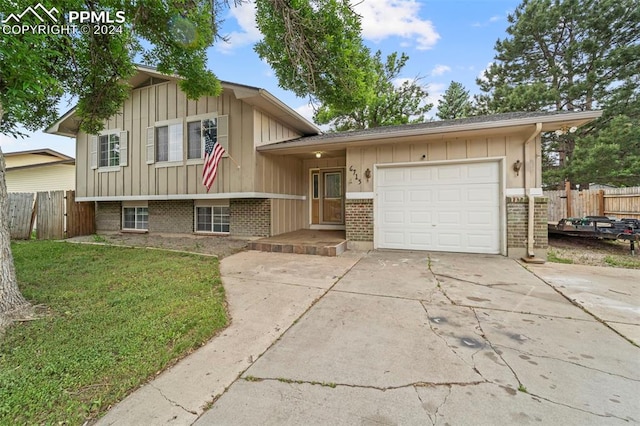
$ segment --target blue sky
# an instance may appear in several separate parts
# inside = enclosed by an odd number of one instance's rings
[[[362,16],[363,38],[372,51],[381,50],[384,56],[395,51],[405,52],[410,58],[400,77],[411,79],[417,76],[422,76],[421,83],[427,86],[431,102],[437,106],[437,101],[452,80],[460,82],[473,94],[478,92],[475,80],[493,59],[496,39],[506,37],[507,17],[519,4],[521,0],[357,0],[356,11]],[[228,12],[222,31],[229,39],[229,43],[219,42],[209,50],[209,67],[220,79],[264,88],[311,120],[312,110],[307,100],[298,98],[292,93],[281,89],[270,67],[253,52],[253,44],[261,38],[255,26],[255,10],[252,4],[245,4],[240,8],[233,8]],[[0,135],[0,145],[4,152],[9,152],[42,148],[49,148],[75,157],[75,143],[73,139],[35,132],[27,139],[15,139]],[[69,110],[69,106],[65,104],[60,106],[61,111]],[[434,116],[435,108],[427,115]]]

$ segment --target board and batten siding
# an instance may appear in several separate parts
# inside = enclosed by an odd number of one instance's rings
[[[524,143],[527,136],[517,135],[501,135],[493,137],[460,138],[438,141],[403,143],[392,143],[370,147],[356,147],[347,149],[347,159],[346,166],[349,171],[352,167],[355,172],[348,172],[345,176],[347,183],[347,192],[374,192],[374,176],[368,180],[363,176],[368,168],[373,173],[375,164],[444,161],[451,161],[469,159],[506,157],[506,188],[525,188],[525,175],[529,174],[529,187],[540,188],[542,181],[541,174],[536,166],[541,160],[541,145],[539,137],[529,143],[527,149],[526,164],[524,164],[518,175],[512,170],[513,164],[518,160],[525,163],[524,152]],[[355,174],[359,179],[355,180]]]
[[[241,192],[255,192],[254,107],[235,98],[232,91],[226,90],[218,97],[206,97],[189,101],[174,81],[132,90],[131,96],[126,100],[120,113],[106,121],[105,132],[118,130],[128,132],[128,165],[112,171],[91,168],[91,137],[79,132],[76,145],[77,163],[77,197],[138,196],[184,194],[207,194],[206,188],[201,183],[203,165],[201,160],[187,160],[186,127],[186,118],[208,114],[226,115],[228,119],[228,154],[239,164],[240,168],[228,157],[222,158],[216,180],[208,193]],[[171,120],[183,120],[183,161],[178,163],[157,163],[147,164],[147,128]]]
[[[75,166],[72,164],[58,164],[56,165],[46,165],[15,170],[7,170],[6,175],[7,192],[36,192],[62,190],[73,190],[75,185]]]

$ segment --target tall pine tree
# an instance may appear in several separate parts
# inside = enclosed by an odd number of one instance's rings
[[[452,81],[440,100],[438,102],[438,111],[436,115],[440,120],[462,118],[472,115],[472,105],[469,93],[461,83]]]
[[[640,70],[640,0],[524,0],[508,18],[507,38],[497,41],[495,61],[477,81],[484,94],[479,97],[481,107],[490,112],[550,110],[555,111],[582,111],[596,109],[606,109],[603,119],[574,135],[550,136],[544,138],[546,161],[545,180],[548,185],[556,184],[569,175],[568,168],[576,145],[587,133],[597,137],[598,133],[609,125],[620,125],[611,119],[622,112],[632,117],[637,115],[638,77]]]

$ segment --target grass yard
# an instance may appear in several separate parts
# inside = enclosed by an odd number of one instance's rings
[[[217,258],[150,250],[39,241],[31,241],[12,244],[19,284],[24,296],[35,305],[44,305],[47,313],[44,318],[19,324],[9,328],[0,339],[0,424],[63,424],[78,425],[98,416],[141,384],[169,365],[206,341],[227,324],[224,291],[220,280]]]

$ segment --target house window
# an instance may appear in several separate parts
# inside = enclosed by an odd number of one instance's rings
[[[123,207],[123,229],[136,230],[148,230],[148,207]]]
[[[188,135],[188,147],[187,151],[188,155],[188,159],[198,159],[203,158],[204,147],[206,138],[209,137],[213,140],[217,140],[217,133],[218,128],[217,123],[217,118],[207,118],[209,119],[204,119],[187,123]]]
[[[99,136],[99,167],[120,166],[120,137],[118,133],[112,133]]]
[[[156,162],[177,161],[182,161],[183,157],[183,128],[181,123],[180,123],[157,127],[156,128]]]
[[[229,206],[198,206],[196,209],[196,232],[204,232],[229,233]]]

